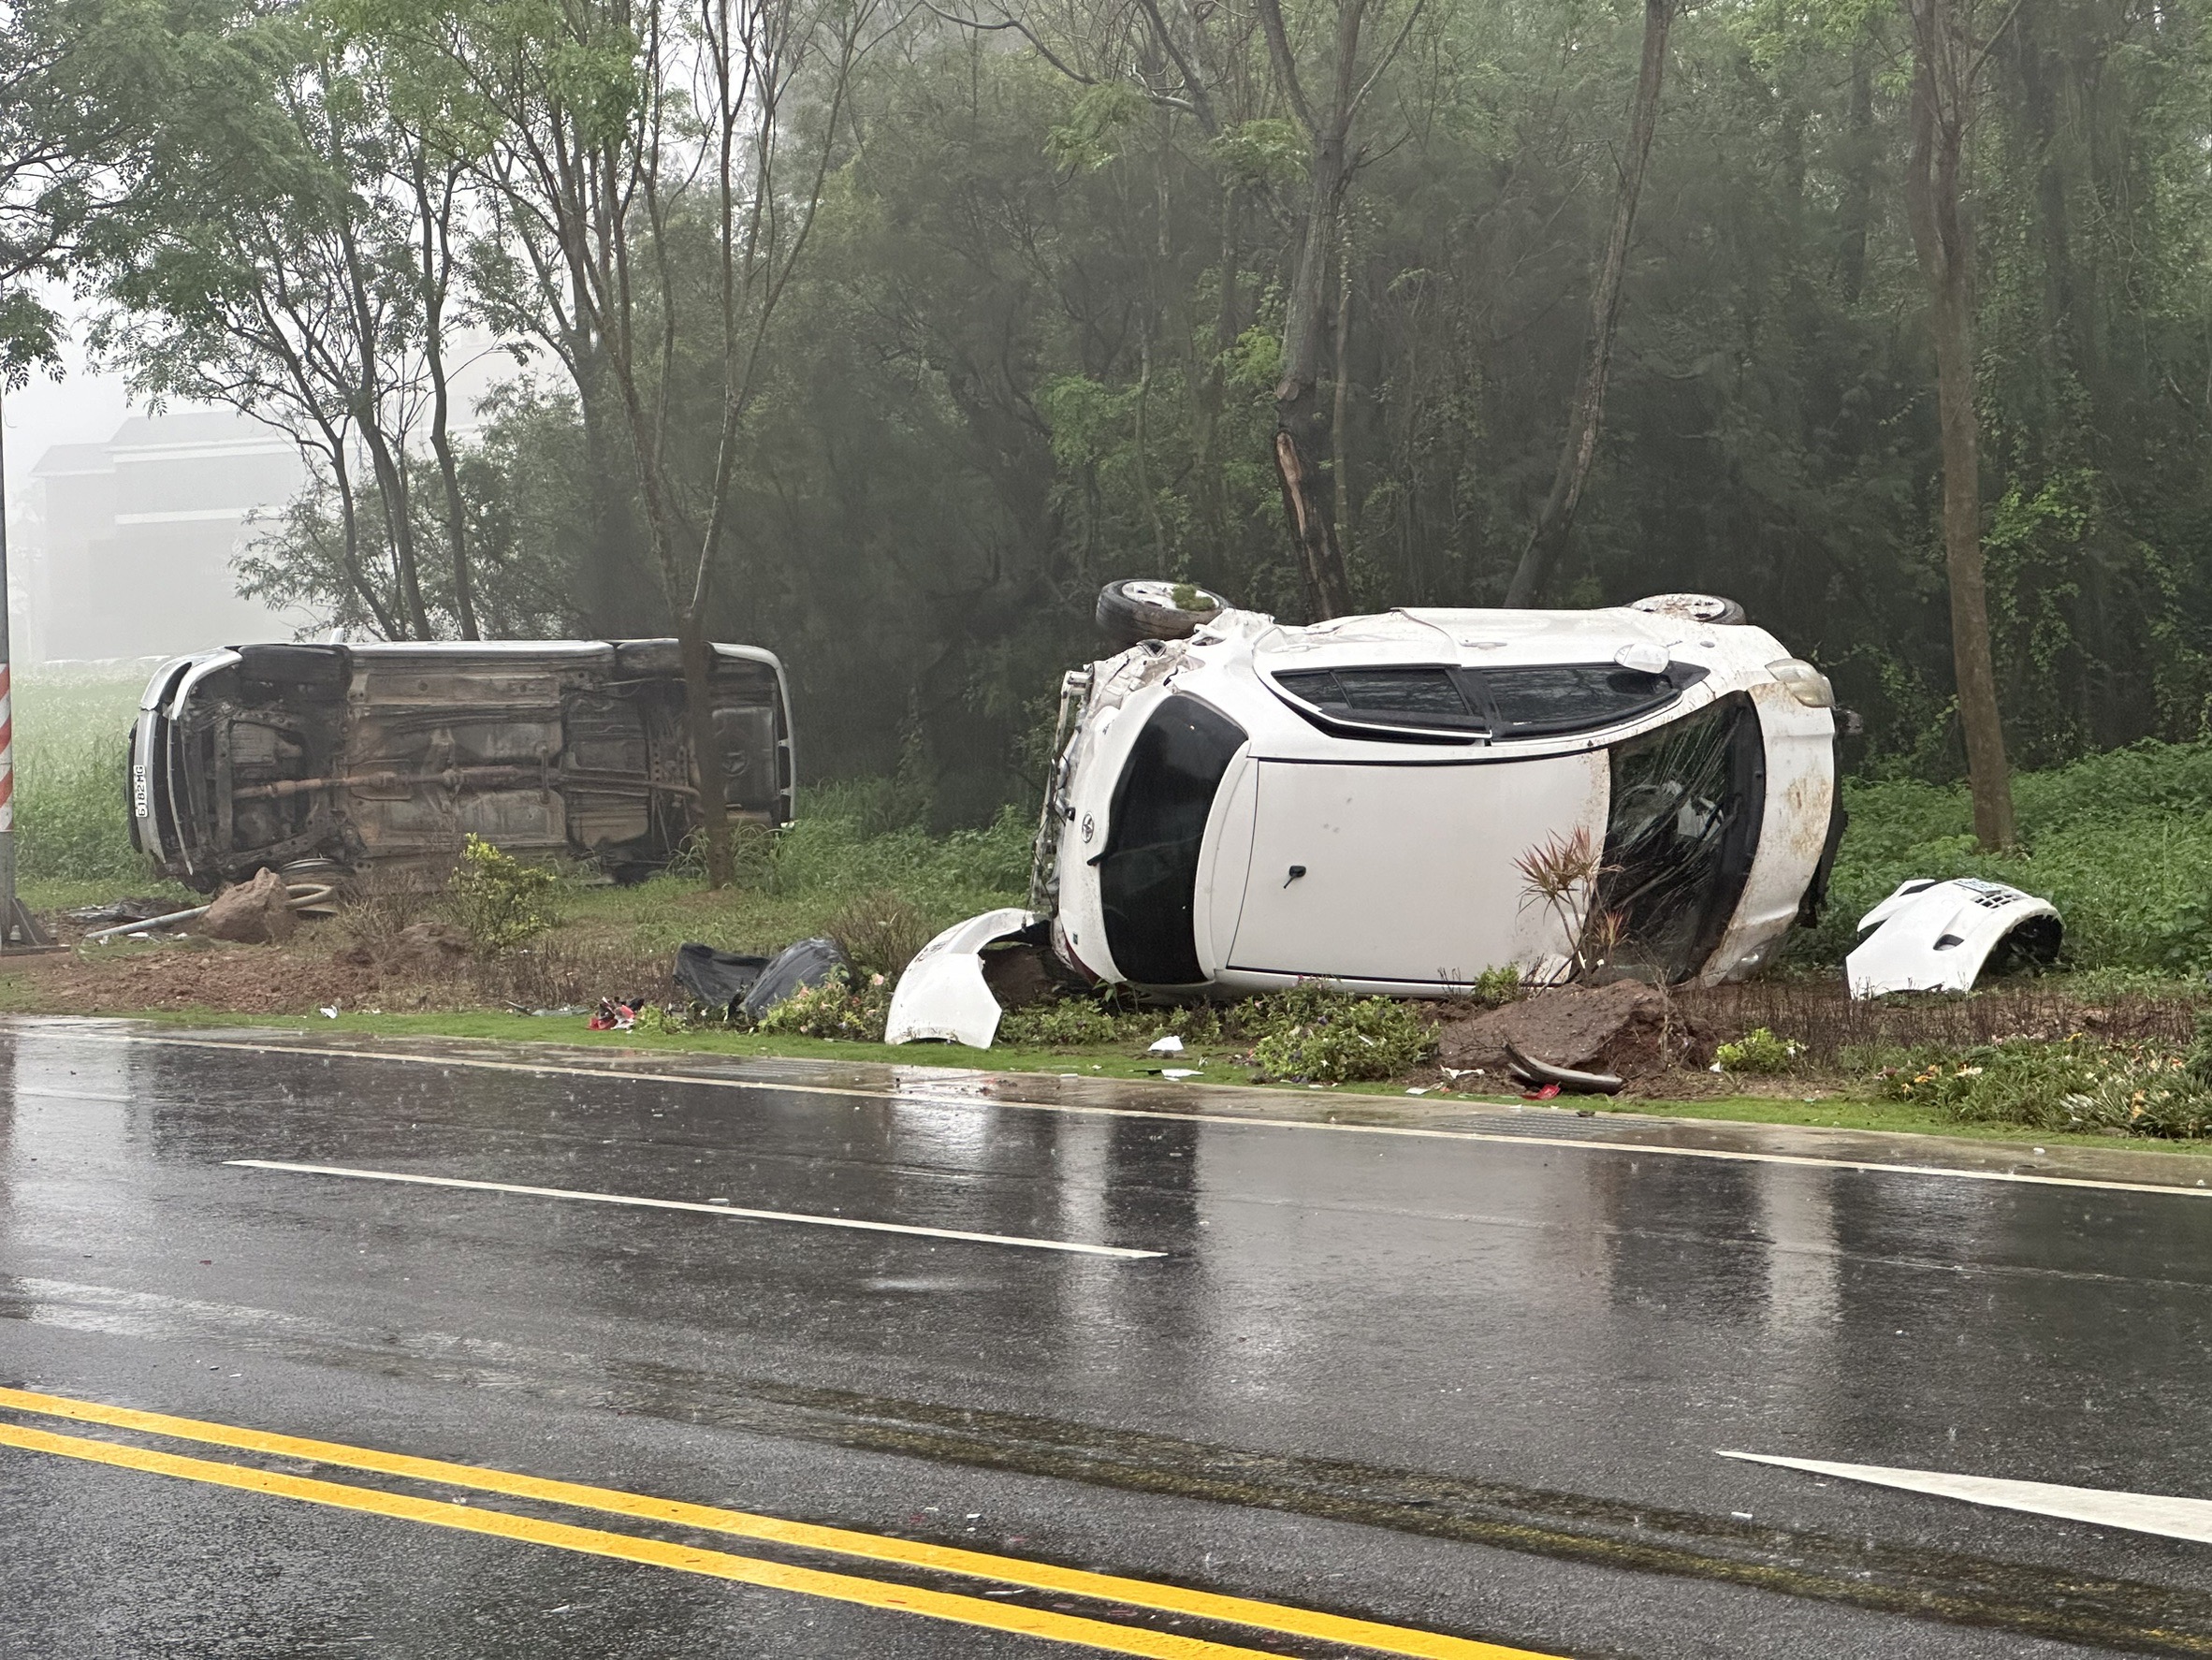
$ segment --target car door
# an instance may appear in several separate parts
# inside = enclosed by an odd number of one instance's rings
[[[1230,960],[1231,969],[1347,980],[1461,984],[1488,968],[1513,964],[1531,970],[1572,948],[1565,927],[1542,904],[1528,900],[1515,860],[1550,837],[1583,827],[1602,838],[1609,786],[1602,751],[1527,760],[1441,764],[1352,764],[1260,761],[1252,856]]]

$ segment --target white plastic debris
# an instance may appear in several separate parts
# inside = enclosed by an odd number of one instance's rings
[[[1004,908],[962,922],[938,935],[913,959],[895,988],[884,1041],[894,1044],[935,1039],[986,1049],[992,1042],[1003,1012],[982,975],[981,953],[984,946],[1026,928],[1038,919],[1021,908]]]
[[[1148,1053],[1155,1055],[1178,1055],[1184,1052],[1183,1041],[1178,1036],[1169,1035],[1157,1040],[1149,1046]]]
[[[1993,955],[2020,956],[2043,964],[2056,959],[2064,929],[2055,906],[2009,885],[1971,878],[1937,881],[1931,878],[1907,881],[1860,920],[1860,942],[1845,961],[1849,995],[1860,1000],[1898,991],[1968,991]]]
[[[1200,1070],[1186,1068],[1168,1068],[1162,1070],[1161,1076],[1171,1080],[1181,1080],[1200,1076]]]
[[[341,1011],[335,1006],[322,1006],[319,1011],[326,1018],[337,1019]]]

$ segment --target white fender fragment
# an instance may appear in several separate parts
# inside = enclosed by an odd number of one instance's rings
[[[979,1048],[990,1047],[1003,1012],[982,974],[981,951],[990,943],[1021,931],[1040,920],[1035,914],[1018,907],[997,910],[955,925],[934,938],[911,961],[895,988],[884,1040],[893,1045],[917,1041],[946,1041]]]
[[[2004,884],[1969,878],[1942,881],[1924,879],[1905,882],[1860,920],[1860,942],[1845,962],[1850,997],[1860,999],[1908,991],[1968,991],[1997,947],[2017,932],[2019,947],[2041,962],[2056,957],[2063,927],[2054,905]]]

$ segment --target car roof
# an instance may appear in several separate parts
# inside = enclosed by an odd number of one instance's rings
[[[1625,645],[1649,642],[1666,647],[1711,633],[1705,625],[1622,607],[1570,611],[1425,607],[1336,619],[1317,624],[1268,629],[1252,645],[1256,665],[1270,671],[1390,663],[1459,663],[1466,666],[1606,662]]]

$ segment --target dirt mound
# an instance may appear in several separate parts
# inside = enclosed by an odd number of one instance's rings
[[[1702,1062],[1704,1038],[1665,992],[1642,983],[1623,982],[1597,987],[1570,986],[1540,991],[1499,1008],[1447,1015],[1437,1027],[1438,1056],[1442,1065],[1458,1070],[1481,1069],[1493,1077],[1506,1068],[1506,1043],[1511,1042],[1532,1058],[1569,1069],[1616,1073],[1632,1086]]]

